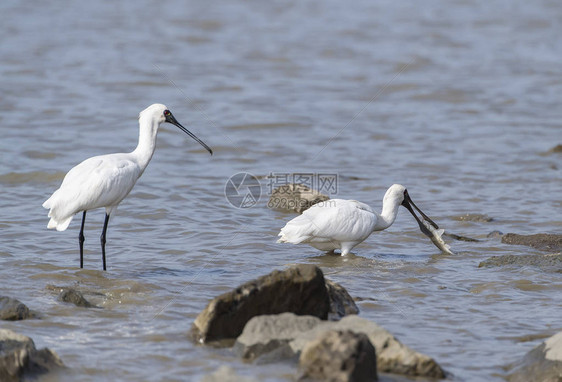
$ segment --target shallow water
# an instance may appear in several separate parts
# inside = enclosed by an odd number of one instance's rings
[[[559,274],[528,267],[478,268],[478,263],[493,255],[538,253],[531,248],[505,245],[497,238],[487,238],[488,232],[561,233],[561,155],[546,152],[562,140],[561,109],[562,7],[555,1],[519,2],[504,1],[402,2],[277,2],[237,1],[219,5],[200,1],[181,2],[172,0],[82,4],[1,2],[0,85],[0,211],[0,294],[19,298],[43,318],[1,325],[32,337],[38,346],[55,349],[69,368],[43,380],[197,380],[224,364],[261,380],[290,380],[294,368],[289,365],[246,365],[227,351],[194,346],[185,335],[195,317],[214,296],[252,278],[293,263],[316,264],[360,300],[361,315],[379,323],[411,347],[434,357],[456,380],[502,380],[503,365],[516,361],[548,335],[562,329],[562,283]],[[251,209],[234,209],[224,197],[224,185],[231,175],[245,170],[261,178],[264,195],[269,191],[264,177],[272,173],[338,173],[337,197],[361,200],[379,209],[385,189],[394,182],[406,185],[414,202],[449,232],[481,240],[477,242],[449,241],[456,256],[442,256],[404,209],[391,229],[373,235],[347,258],[325,256],[312,248],[275,244],[276,233],[293,215],[267,209],[267,194]],[[67,170],[89,155],[132,150],[136,144],[138,111],[155,102],[166,103],[178,119],[214,149],[213,157],[171,125],[163,126],[152,163],[110,223],[108,238],[108,272],[102,272],[98,239],[103,221],[103,210],[88,213],[84,270],[77,269],[79,215],[65,233],[46,230],[47,218],[41,204],[58,186]],[[83,309],[57,302],[57,288],[73,285],[89,292],[87,297],[104,309]],[[491,222],[461,221],[460,215],[479,212],[493,218]]]

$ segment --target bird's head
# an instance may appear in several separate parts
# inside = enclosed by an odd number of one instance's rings
[[[414,207],[421,215],[422,219],[428,222],[432,226],[436,229],[440,229],[439,228],[436,223],[417,207],[410,197],[407,190],[403,185],[395,184],[390,187],[385,195],[384,199],[394,199],[396,204],[398,203],[406,208],[414,217],[418,223],[421,231],[428,236],[432,235],[428,228],[423,224],[421,219],[415,214]]]
[[[153,104],[148,107],[139,114],[139,120],[144,118],[148,118],[152,120],[157,122],[158,125],[165,122],[170,123],[176,126],[204,147],[211,155],[213,154],[212,149],[208,146],[201,140],[179,123],[170,111],[165,105],[161,104]]]

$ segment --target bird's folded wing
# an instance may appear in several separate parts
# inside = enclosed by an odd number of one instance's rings
[[[351,241],[363,239],[371,233],[376,221],[375,215],[370,207],[362,203],[349,200],[335,199],[331,199],[320,204],[315,205],[303,212],[303,214],[291,220],[281,230],[280,235],[282,241],[293,243],[299,243],[308,241],[314,238],[323,238],[340,241]]]

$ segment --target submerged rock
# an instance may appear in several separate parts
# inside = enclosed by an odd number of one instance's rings
[[[304,347],[300,355],[299,364],[302,374],[301,378],[311,378],[324,381],[337,382],[365,382],[377,380],[377,371],[375,349],[365,334],[361,333],[356,333],[350,330],[330,330],[322,333]]]
[[[268,204],[268,208],[278,210],[301,213],[315,204],[330,199],[329,197],[304,185],[292,183],[281,186],[272,191]]]
[[[64,288],[58,297],[61,301],[74,304],[79,307],[85,307],[87,308],[92,307],[96,307],[87,300],[85,299],[81,292],[80,292],[75,289],[69,288]]]
[[[354,315],[346,316],[340,321],[323,321],[315,317],[305,316],[299,316],[289,313],[284,314],[259,316],[249,321],[242,334],[236,341],[234,346],[235,352],[248,360],[264,357],[271,352],[281,349],[283,354],[299,355],[304,348],[324,332],[335,330],[343,331],[349,330],[355,333],[364,333],[376,349],[377,369],[382,372],[437,378],[444,378],[445,374],[442,368],[430,357],[417,352],[401,343],[385,329],[372,322]]]
[[[19,300],[5,296],[0,296],[0,319],[13,321],[26,319],[35,317],[34,315],[25,304],[21,303]]]
[[[37,350],[32,339],[26,336],[18,334],[10,330],[0,329],[0,381],[5,382],[17,382],[26,377],[34,377],[39,374],[45,373],[54,369],[64,366],[61,360],[55,352],[47,348]]]
[[[562,144],[557,144],[559,145],[555,146],[548,151],[550,153],[562,153]]]
[[[508,233],[502,237],[502,243],[508,244],[523,245],[529,246],[539,250],[553,252],[558,252],[562,251],[562,235],[558,234],[545,234],[523,235],[516,234],[512,233]]]
[[[506,379],[510,382],[524,382],[531,381],[554,382],[558,382],[562,380],[562,331],[549,338],[525,355],[522,361],[517,363]]]
[[[494,230],[487,234],[487,238],[501,238],[504,234],[504,233],[498,230]]]
[[[468,237],[445,232],[444,234],[443,232],[443,236],[459,241],[472,242],[477,242],[480,240]]]
[[[505,266],[534,266],[557,272],[562,272],[562,254],[538,254],[534,255],[511,255],[493,256],[480,263],[478,267]]]
[[[199,342],[215,341],[225,339],[234,339],[240,335],[245,325],[252,317],[265,314],[276,314],[286,312],[290,312],[300,315],[312,315],[326,320],[330,307],[330,300],[322,271],[316,266],[303,264],[292,267],[282,271],[274,271],[269,274],[248,282],[231,291],[214,298],[198,316],[192,326],[191,333],[193,338]]]
[[[494,220],[494,219],[484,214],[475,214],[468,213],[466,214],[455,217],[455,220],[461,221],[480,222],[490,222]]]

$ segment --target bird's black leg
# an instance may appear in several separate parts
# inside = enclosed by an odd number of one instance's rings
[[[83,244],[85,240],[84,233],[83,235],[85,221],[86,215],[86,211],[83,211],[83,215],[82,220],[81,227],[79,235],[80,258],[80,268],[83,268]]]
[[[100,240],[101,240],[102,252],[103,270],[106,271],[106,263],[105,250],[106,238],[106,234],[109,218],[109,216],[106,212],[105,218],[104,225],[102,233]]]

